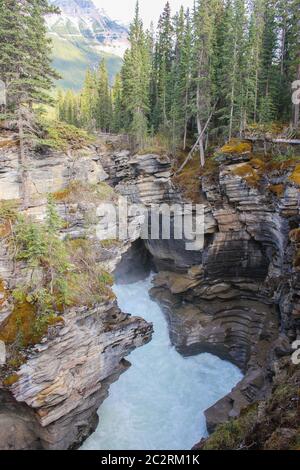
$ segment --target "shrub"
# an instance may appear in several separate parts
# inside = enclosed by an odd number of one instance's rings
[[[74,150],[78,150],[89,145],[93,143],[94,138],[85,131],[74,126],[58,121],[50,121],[43,125],[43,138],[38,139],[36,143],[37,149],[44,147],[48,147],[56,150],[65,151],[69,149]]]

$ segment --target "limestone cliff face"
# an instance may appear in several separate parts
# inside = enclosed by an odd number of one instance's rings
[[[171,340],[180,353],[188,355],[209,351],[238,365],[246,375],[232,392],[206,412],[208,427],[212,432],[217,425],[239,415],[241,410],[257,400],[265,399],[271,392],[273,380],[282,361],[290,361],[291,345],[299,333],[300,307],[300,287],[299,262],[295,262],[299,248],[299,187],[291,175],[294,165],[276,165],[268,167],[260,160],[246,153],[221,154],[212,172],[199,178],[198,196],[205,207],[205,242],[202,250],[187,251],[183,240],[146,240],[144,244],[151,255],[157,270],[152,295],[163,307],[169,324]],[[1,387],[0,419],[17,431],[13,436],[0,429],[1,448],[69,448],[78,445],[95,427],[97,409],[107,394],[109,386],[128,365],[123,359],[133,348],[149,341],[152,327],[140,319],[121,313],[114,301],[110,300],[92,308],[70,309],[64,316],[62,324],[51,327],[42,342],[29,351],[27,362],[18,370],[19,380],[8,389]],[[32,206],[28,209],[29,213],[42,220],[45,213],[46,192],[56,193],[56,201],[59,212],[66,222],[61,236],[73,239],[87,236],[93,243],[96,262],[113,272],[125,252],[129,263],[136,257],[127,251],[132,242],[140,236],[143,217],[133,220],[136,228],[132,239],[109,246],[100,246],[95,235],[97,197],[79,185],[78,178],[94,186],[105,179],[117,193],[128,197],[131,203],[141,203],[148,209],[152,203],[184,203],[183,193],[172,181],[172,165],[168,156],[150,154],[133,156],[128,150],[119,150],[124,143],[115,138],[91,148],[67,154],[52,152],[30,158],[31,175],[30,182]],[[19,188],[15,143],[11,134],[0,147],[0,199],[17,199]],[[6,288],[12,289],[26,274],[21,265],[16,271],[5,245],[0,245],[0,274]],[[11,312],[11,305],[1,288],[0,293],[0,326]],[[114,201],[115,194],[106,189],[99,199]],[[134,247],[140,252],[142,244]]]
[[[19,380],[9,388],[10,396],[1,392],[0,418],[1,422],[0,445],[2,449],[66,449],[78,446],[98,425],[97,410],[108,394],[109,387],[129,365],[124,359],[132,350],[146,343],[151,338],[151,326],[141,319],[120,312],[115,303],[105,305],[99,305],[93,309],[77,309],[64,315],[64,326],[48,332],[48,336],[38,345],[32,348],[26,362],[18,371]]]
[[[205,249],[198,251],[186,251],[183,240],[146,240],[146,246],[152,255],[158,271],[151,294],[163,307],[169,323],[171,340],[180,353],[187,355],[208,351],[227,359],[239,366],[245,373],[245,377],[230,394],[206,412],[208,427],[212,432],[218,424],[238,415],[245,406],[266,396],[270,391],[277,364],[281,357],[291,355],[291,344],[299,334],[300,306],[300,272],[294,263],[300,243],[289,234],[300,226],[299,187],[291,177],[295,165],[285,165],[275,164],[268,167],[261,159],[254,159],[250,152],[228,153],[219,155],[215,168],[207,175],[199,179],[199,197],[205,207]],[[127,152],[116,153],[104,165],[118,191],[148,206],[153,202],[183,202],[182,192],[174,186],[168,175],[172,165],[165,159],[151,154],[132,158]]]
[[[7,346],[7,358],[2,361],[0,385],[0,449],[61,449],[76,448],[97,426],[97,410],[107,395],[109,387],[130,365],[124,358],[135,348],[141,346],[150,340],[153,326],[141,319],[120,311],[115,300],[111,298],[92,305],[68,308],[59,323],[50,327],[40,343],[27,348],[22,353],[27,356],[25,363],[13,371],[8,359],[13,345]],[[102,246],[96,237],[95,228],[98,221],[96,211],[98,202],[112,201],[114,197],[113,191],[103,183],[107,176],[99,160],[101,144],[66,153],[62,152],[48,151],[42,154],[31,152],[28,157],[30,198],[31,204],[26,213],[41,222],[45,216],[47,193],[54,194],[57,208],[65,223],[60,236],[72,240],[87,238],[93,249],[93,259],[95,263],[112,272],[130,246],[130,241]],[[10,246],[4,237],[0,237],[0,330],[12,313],[13,302],[9,293],[30,275],[23,263],[14,264]],[[8,133],[0,138],[0,200],[19,200],[18,155],[17,142],[13,133]],[[13,378],[17,373],[17,380],[11,385],[4,381],[8,375]],[[98,187],[96,197],[93,188]]]

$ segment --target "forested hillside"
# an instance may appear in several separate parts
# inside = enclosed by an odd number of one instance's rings
[[[200,155],[203,164],[205,151],[212,141],[228,139],[236,135],[241,135],[251,126],[264,132],[276,123],[278,132],[286,132],[290,137],[296,135],[299,124],[299,106],[292,103],[292,83],[300,78],[299,20],[300,0],[197,0],[192,11],[182,9],[173,16],[168,2],[161,16],[156,30],[145,31],[140,17],[138,4],[130,32],[131,48],[126,52],[123,66],[112,91],[112,103],[99,97],[102,106],[95,106],[95,95],[109,95],[103,75],[103,66],[100,75],[88,71],[81,96],[65,96],[64,100],[60,97],[60,116],[73,123],[115,132],[128,132],[134,135],[138,144],[143,145],[149,135],[162,134],[172,149],[186,148],[188,140],[194,142],[198,139]]]

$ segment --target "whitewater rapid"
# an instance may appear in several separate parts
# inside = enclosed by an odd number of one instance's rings
[[[242,379],[242,373],[238,368],[226,361],[207,353],[185,359],[171,346],[166,319],[159,306],[150,299],[151,277],[146,280],[128,285],[115,285],[114,289],[120,308],[124,311],[141,317],[154,324],[154,334],[151,342],[133,352],[128,358],[132,365],[110,389],[109,396],[101,406],[99,412],[99,425],[96,431],[83,445],[82,450],[187,450],[207,434],[204,411],[226,394]]]

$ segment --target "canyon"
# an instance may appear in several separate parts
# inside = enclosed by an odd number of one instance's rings
[[[297,377],[295,370],[286,379],[281,378],[290,370],[292,343],[299,334],[300,305],[299,244],[299,199],[298,166],[294,163],[267,163],[253,154],[252,144],[236,143],[219,149],[215,155],[213,167],[199,178],[196,189],[198,202],[205,206],[205,241],[203,250],[186,251],[185,240],[140,240],[143,218],[133,218],[130,222],[135,228],[133,237],[123,242],[100,247],[95,234],[98,200],[93,199],[93,193],[80,185],[100,185],[102,189],[101,201],[116,202],[118,195],[126,196],[131,204],[140,203],[148,210],[153,203],[184,204],[186,198],[183,189],[174,182],[172,160],[168,154],[147,153],[135,156],[124,138],[117,136],[100,136],[95,144],[65,152],[50,150],[30,153],[30,208],[25,212],[38,220],[45,218],[47,193],[54,193],[58,212],[67,223],[60,236],[76,240],[87,236],[95,249],[94,260],[110,272],[134,273],[134,265],[150,265],[156,271],[150,296],[162,307],[168,323],[171,342],[182,356],[189,356],[209,352],[238,366],[245,375],[234,389],[205,412],[208,430],[211,434],[221,425],[239,416],[254,405],[268,400],[276,383]],[[125,358],[132,350],[151,340],[152,326],[144,320],[121,312],[114,298],[90,307],[71,308],[63,315],[63,323],[50,327],[40,343],[28,349],[26,362],[17,369],[18,380],[11,385],[0,384],[0,420],[5,424],[0,431],[0,448],[55,449],[77,448],[97,427],[97,410],[108,394],[110,385],[130,366]],[[18,155],[16,135],[8,131],[0,137],[0,200],[19,199]],[[1,296],[0,331],[12,312],[11,298],[6,294],[28,274],[22,265],[16,271],[7,244],[0,243],[0,276],[3,281]],[[286,440],[287,430],[278,425],[271,431],[279,440],[284,437],[288,445],[297,437],[298,425],[295,421]],[[4,377],[12,371],[3,363]]]

